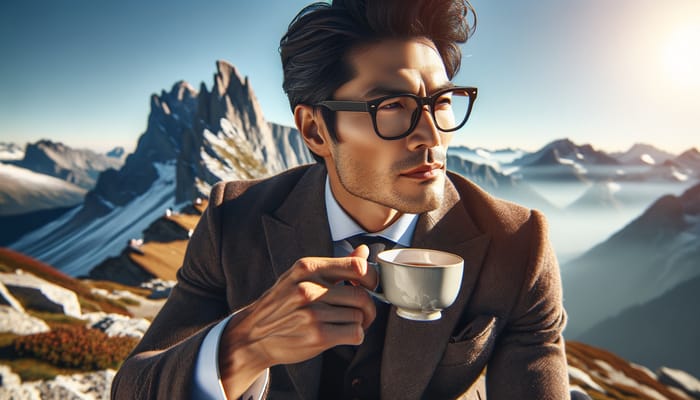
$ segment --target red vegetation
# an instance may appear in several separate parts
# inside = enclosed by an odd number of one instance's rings
[[[73,368],[87,371],[118,367],[137,344],[139,339],[128,337],[110,337],[101,331],[79,326],[57,328],[49,332],[19,337],[14,340],[14,351],[17,357],[32,357],[49,363],[58,367]]]

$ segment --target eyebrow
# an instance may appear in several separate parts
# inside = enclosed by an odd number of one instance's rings
[[[368,98],[371,99],[384,96],[397,95],[405,94],[409,93],[404,89],[400,89],[382,86],[378,86],[371,89],[365,93],[364,98]],[[456,86],[453,82],[449,81],[434,88],[433,93],[446,89],[451,88]]]

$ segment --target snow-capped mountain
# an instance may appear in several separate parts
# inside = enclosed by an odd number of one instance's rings
[[[97,177],[102,171],[112,168],[118,168],[123,164],[120,159],[97,153],[91,150],[83,149],[74,149],[59,142],[53,142],[49,140],[41,140],[27,145],[22,159],[13,162],[14,165],[31,170],[35,172],[59,178],[83,188],[89,190],[95,185]]]
[[[312,162],[312,158],[305,147],[301,146],[298,132],[294,129],[276,126],[265,121],[260,107],[247,78],[242,78],[231,64],[219,60],[212,90],[208,91],[203,82],[198,92],[186,82],[177,82],[170,91],[151,96],[151,109],[145,133],[140,137],[136,148],[119,170],[107,170],[100,175],[95,188],[88,193],[82,207],[65,215],[54,222],[22,238],[10,247],[51,264],[71,275],[82,275],[106,258],[118,255],[130,239],[140,237],[145,228],[164,213],[167,208],[175,208],[200,196],[206,196],[211,186],[220,180],[256,178],[272,174],[302,163]]]
[[[487,165],[507,175],[509,173],[503,168],[516,160],[528,153],[520,149],[510,149],[512,148],[494,150],[490,150],[482,148],[472,148],[465,146],[453,146],[448,149],[448,154],[457,156],[473,163]]]
[[[619,165],[618,161],[603,151],[595,150],[590,144],[581,145],[577,145],[568,139],[561,139],[552,142],[546,145],[541,149],[536,152],[522,156],[522,157],[513,161],[512,165],[523,166],[571,165]]]
[[[624,152],[609,154],[622,164],[629,165],[658,165],[662,164],[666,161],[675,157],[673,154],[659,149],[652,145],[641,143],[637,143]]]
[[[563,265],[562,270],[566,307],[570,316],[566,334],[569,338],[576,338],[596,324],[631,306],[650,301],[682,283],[700,275],[700,184],[696,184],[679,196],[667,195],[660,198],[639,217],[609,238],[580,257]]]
[[[0,216],[15,215],[54,208],[69,207],[80,204],[85,196],[86,190],[68,182],[54,177],[34,172],[17,166],[0,163]],[[13,226],[3,226],[2,230],[12,230]]]
[[[700,177],[700,152],[695,147],[684,152],[680,155],[674,159],[669,161],[672,165],[676,166],[681,174],[692,177]]]

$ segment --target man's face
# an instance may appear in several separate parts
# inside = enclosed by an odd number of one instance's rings
[[[334,195],[345,209],[357,218],[357,212],[382,213],[382,208],[407,213],[420,213],[437,208],[442,200],[445,180],[446,151],[452,135],[438,131],[427,107],[423,107],[417,127],[407,137],[396,140],[385,140],[376,135],[370,113],[336,111],[336,129],[338,141],[331,145],[330,154],[326,161]],[[356,73],[354,78],[340,87],[334,94],[334,100],[356,100],[365,101],[392,94],[407,93],[423,96],[428,96],[449,84],[442,60],[431,42],[425,39],[389,40],[357,49],[350,53],[349,60]]]

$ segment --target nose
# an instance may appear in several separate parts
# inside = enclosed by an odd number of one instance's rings
[[[431,113],[430,109],[428,105],[423,105],[420,110],[418,123],[413,131],[407,138],[409,148],[412,150],[423,148],[432,148],[441,145],[443,139],[441,136],[442,132],[436,126]]]

